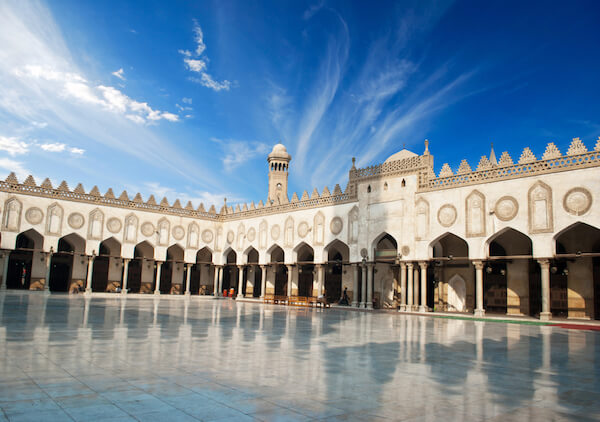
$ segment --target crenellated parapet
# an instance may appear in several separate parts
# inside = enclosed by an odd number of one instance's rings
[[[443,165],[438,176],[430,178],[420,179],[419,191],[429,191],[452,188],[461,186],[486,183],[509,179],[525,177],[589,167],[595,167],[600,166],[600,138],[599,136],[593,151],[589,151],[580,138],[574,138],[571,143],[566,155],[562,154],[552,141],[548,144],[541,159],[537,159],[529,147],[525,147],[519,158],[518,163],[514,163],[507,151],[503,152],[497,164],[492,163],[486,156],[481,157],[478,167],[473,171],[467,161],[463,159],[455,174],[447,163]]]

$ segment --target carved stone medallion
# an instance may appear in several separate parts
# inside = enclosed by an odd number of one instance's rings
[[[409,255],[411,250],[409,246],[405,245],[403,247],[402,245],[401,252],[403,256],[405,256]]]
[[[36,207],[31,207],[26,211],[25,216],[26,220],[31,224],[37,224],[41,223],[43,219],[43,215],[44,215],[41,209]]]
[[[144,236],[148,237],[153,235],[155,233],[155,229],[153,224],[149,222],[144,222],[141,226],[141,232]]]
[[[514,197],[510,196],[504,196],[499,199],[496,203],[494,212],[498,219],[502,221],[509,221],[513,219],[517,215],[518,209],[518,202]]]
[[[79,213],[75,212],[76,213],[71,213],[68,218],[68,223],[71,228],[76,229],[80,229],[84,224],[85,220],[83,215]]]
[[[256,238],[256,231],[254,228],[250,228],[247,233],[247,239],[249,242],[253,242]]]
[[[229,231],[228,231],[226,239],[229,244],[232,244],[234,242],[235,236],[234,232],[231,230]]]
[[[118,233],[121,229],[122,225],[121,221],[117,218],[113,217],[114,218],[110,218],[107,222],[107,229],[112,233]]]
[[[343,220],[339,217],[334,217],[331,221],[330,226],[330,230],[332,234],[337,235],[342,231],[343,227]]]
[[[368,250],[366,248],[362,248],[360,252],[361,257],[365,259],[368,258]]]
[[[208,243],[212,241],[214,236],[212,231],[208,229],[207,229],[202,232],[202,238],[203,242]]]
[[[305,238],[309,231],[309,226],[307,222],[306,221],[302,221],[298,226],[298,234],[300,238]]]
[[[275,241],[279,239],[280,235],[280,226],[276,224],[277,225],[273,225],[271,229],[271,238]]]
[[[449,204],[445,204],[439,209],[437,218],[439,223],[444,227],[448,227],[452,226],[455,222],[457,217],[457,210],[453,205]]]
[[[584,188],[578,187],[570,190],[566,193],[563,199],[563,206],[566,211],[574,215],[580,216],[586,213],[590,208],[592,204],[592,195],[588,190]]]
[[[175,226],[172,230],[172,234],[175,239],[178,240],[182,240],[185,235],[185,229],[181,226]]]

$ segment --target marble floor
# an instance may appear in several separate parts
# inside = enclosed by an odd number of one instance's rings
[[[9,291],[0,295],[0,421],[132,421],[297,421],[314,420],[375,421],[380,420],[435,421],[485,420],[496,421],[577,421],[600,420],[600,332],[518,324],[457,320],[388,313],[349,312],[335,309],[318,310],[195,298],[98,298]]]

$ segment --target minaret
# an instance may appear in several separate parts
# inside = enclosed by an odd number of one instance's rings
[[[272,151],[268,156],[267,160],[269,164],[269,183],[268,200],[273,202],[275,204],[289,202],[288,195],[288,179],[289,163],[291,160],[291,156],[287,151],[284,145],[278,144],[273,147]]]
[[[493,145],[493,143],[491,143],[491,150],[489,159],[490,163],[494,166],[497,166],[498,164],[494,150]]]

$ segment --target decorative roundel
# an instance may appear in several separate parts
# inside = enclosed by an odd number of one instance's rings
[[[256,238],[256,231],[254,228],[250,228],[247,233],[247,239],[249,242],[253,242]]]
[[[365,259],[368,258],[368,250],[366,248],[362,248],[360,252],[361,257]]]
[[[226,239],[229,244],[232,244],[234,242],[235,236],[234,232],[231,230],[229,230],[227,234],[227,235]]]
[[[408,245],[404,245],[403,247],[402,245],[401,252],[403,256],[405,256],[409,255],[411,251],[410,247]]]
[[[276,224],[272,226],[271,231],[271,238],[275,241],[279,239],[280,235],[280,226]]]
[[[117,218],[113,217],[114,218],[110,218],[107,222],[107,226],[108,230],[112,233],[118,233],[121,229],[122,225],[121,221]]]
[[[450,227],[455,223],[457,216],[457,210],[453,205],[449,204],[445,204],[439,209],[438,214],[438,221],[442,226],[446,227]]]
[[[175,226],[174,228],[173,226],[172,233],[173,237],[177,240],[182,240],[185,235],[185,229],[181,226]]]
[[[83,215],[79,213],[75,212],[76,213],[71,213],[68,218],[68,223],[71,228],[76,229],[80,229],[84,224],[85,220]]]
[[[335,235],[339,234],[342,231],[343,227],[343,220],[339,217],[335,217],[331,220],[330,227],[331,233]]]
[[[26,211],[25,216],[26,220],[31,224],[37,224],[41,223],[43,219],[43,215],[44,215],[41,209],[36,207],[31,207]]]
[[[144,236],[148,237],[153,235],[155,232],[155,228],[153,224],[149,222],[144,222],[141,226],[141,232]]]
[[[203,231],[201,237],[203,241],[203,242],[208,243],[212,241],[214,236],[212,231],[208,229],[207,229]]]
[[[517,201],[514,197],[510,196],[504,196],[499,199],[496,203],[495,207],[494,212],[498,219],[502,221],[508,221],[513,219],[517,215],[519,206]]]
[[[584,188],[578,187],[570,190],[566,193],[563,199],[563,206],[566,211],[577,216],[585,214],[591,207],[592,203],[592,195],[588,190]]]
[[[298,225],[298,234],[300,238],[302,238],[306,237],[309,231],[309,226],[307,222],[305,220]]]

